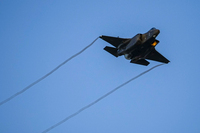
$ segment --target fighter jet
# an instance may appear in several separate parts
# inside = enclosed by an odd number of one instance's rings
[[[168,63],[170,61],[167,59],[157,51],[156,51],[155,47],[159,42],[156,38],[160,32],[161,31],[155,28],[151,28],[149,31],[143,34],[138,34],[136,35],[132,38],[124,38],[105,36],[103,35],[99,37],[112,45],[115,47],[111,47],[107,46],[103,49],[105,50],[111,54],[116,57],[124,55],[126,59],[131,60],[130,63],[133,63],[147,66],[149,63],[146,59],[160,62],[164,63]]]

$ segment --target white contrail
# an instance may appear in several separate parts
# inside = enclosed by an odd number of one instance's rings
[[[157,67],[162,65],[164,64],[160,64],[158,65],[157,65],[145,71],[129,80],[119,86],[107,93],[91,103],[84,107],[80,109],[76,112],[70,115],[64,119],[50,127],[42,132],[43,133],[49,132],[49,131],[62,124],[71,118],[75,117],[77,115],[83,111],[87,109],[103,99],[114,92],[130,82],[134,80],[148,72]]]
[[[20,91],[16,93],[8,98],[1,102],[0,101],[0,106],[6,103],[14,98],[19,95],[31,88],[33,86],[41,81],[46,78],[58,69],[63,65],[69,61],[83,52],[93,44],[99,37],[97,37],[93,42],[84,48],[79,52],[69,58],[55,68],[45,75],[29,85]]]

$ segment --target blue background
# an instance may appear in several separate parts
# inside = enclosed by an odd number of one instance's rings
[[[80,114],[54,129],[49,132],[53,133],[78,133],[82,132],[89,133],[121,133],[123,132],[128,133],[132,132],[141,133],[200,133],[200,85],[199,81],[200,69],[200,51],[199,37],[200,25],[200,2],[196,0],[168,0],[164,1],[156,0],[152,1],[148,0],[107,0],[95,1],[89,0],[85,1],[43,0],[19,0],[15,1],[1,0],[0,5],[0,69],[0,102],[12,95],[21,90],[50,71],[65,60],[89,44],[97,37],[101,35],[117,36],[126,38],[130,38],[139,33],[144,33],[153,27],[159,28],[161,32],[157,38],[161,42],[155,47],[158,51],[171,61],[169,64],[159,67],[135,80]],[[86,105],[133,77],[159,63],[152,61],[148,67],[132,64],[123,57],[116,58],[102,49],[109,43],[99,39],[95,43],[95,44],[82,54],[66,64],[57,71],[41,82],[34,86],[24,93],[0,107],[0,133],[36,133],[41,132]]]

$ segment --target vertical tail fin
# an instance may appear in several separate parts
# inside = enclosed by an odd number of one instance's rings
[[[103,49],[105,50],[111,54],[116,57],[118,57],[117,50],[117,48],[115,48],[107,46]]]

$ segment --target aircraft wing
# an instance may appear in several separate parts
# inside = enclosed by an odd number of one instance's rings
[[[142,59],[135,61],[131,60],[130,63],[133,63],[147,66],[149,63],[149,62],[144,59]]]
[[[157,51],[154,49],[147,55],[146,59],[152,60],[165,63],[171,62],[167,59]]]
[[[113,37],[107,36],[102,35],[101,37],[100,35],[100,38],[106,41],[111,44],[117,48],[120,44],[128,40],[131,40],[129,39],[121,38],[117,37]]]

